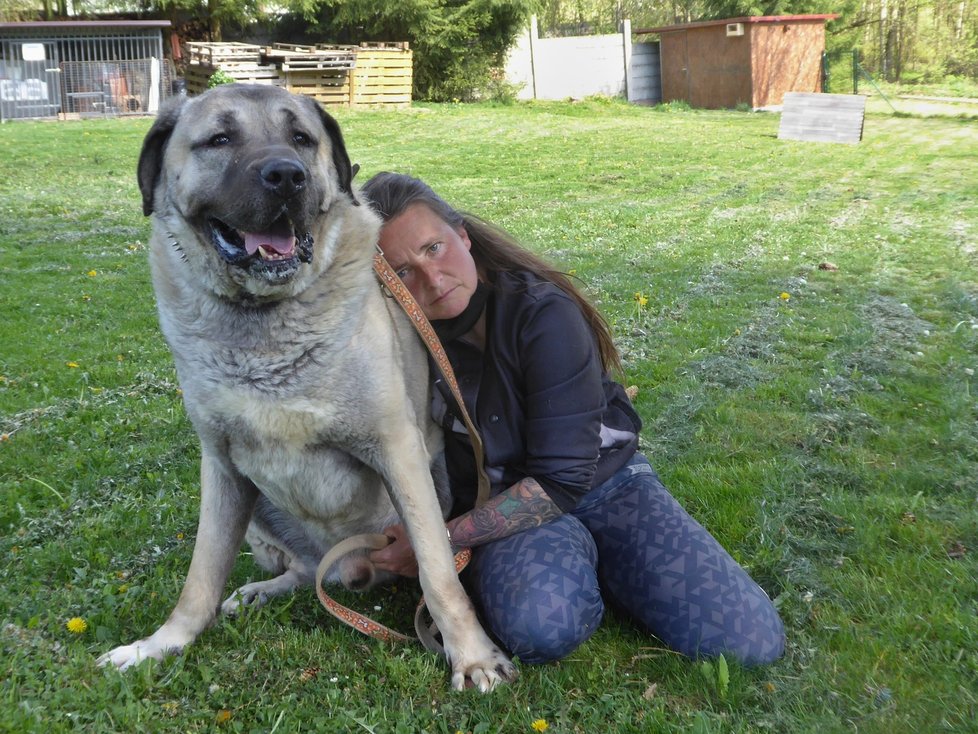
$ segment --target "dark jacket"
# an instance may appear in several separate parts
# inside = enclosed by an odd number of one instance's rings
[[[528,272],[497,273],[486,303],[486,352],[457,337],[444,344],[469,412],[482,437],[493,495],[527,477],[534,477],[562,510],[571,510],[586,492],[612,475],[635,453],[641,422],[621,386],[610,379],[602,368],[597,343],[576,302],[557,286]],[[463,422],[455,416],[454,401],[442,380],[437,380],[432,414],[445,429],[448,469],[456,502],[452,514],[457,515],[472,508],[477,484],[472,451]]]

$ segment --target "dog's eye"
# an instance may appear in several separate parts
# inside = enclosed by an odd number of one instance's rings
[[[221,147],[230,144],[231,139],[226,133],[218,133],[209,138],[207,142],[208,146],[213,147]]]
[[[301,146],[311,146],[315,145],[314,140],[304,132],[298,131],[293,133],[292,139],[295,144]]]

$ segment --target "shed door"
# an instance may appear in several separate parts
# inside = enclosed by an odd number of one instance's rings
[[[0,120],[30,118],[56,117],[61,107],[61,92],[60,73],[57,46],[53,41],[27,41],[13,40],[4,42],[3,54],[0,64],[3,72],[0,76]]]
[[[668,102],[680,100],[690,102],[690,81],[687,32],[683,30],[660,34],[660,53],[662,92],[662,102]]]

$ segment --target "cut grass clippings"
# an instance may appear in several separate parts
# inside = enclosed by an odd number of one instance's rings
[[[967,119],[868,116],[860,145],[779,142],[777,115],[646,108],[592,99],[582,103],[417,106],[405,111],[336,113],[362,180],[385,168],[419,175],[455,204],[492,219],[578,277],[612,323],[643,421],[642,446],[672,491],[774,597],[788,629],[785,659],[763,669],[682,659],[611,611],[588,644],[559,664],[521,668],[521,679],[489,696],[450,692],[445,664],[417,647],[391,647],[358,636],[326,616],[309,590],[238,618],[220,621],[183,655],[124,674],[94,666],[98,654],[151,632],[166,618],[181,588],[194,544],[199,452],[157,322],[146,258],[149,223],[141,215],[134,169],[147,118],[0,125],[0,479],[0,731],[525,732],[978,732],[978,383],[978,129]],[[407,629],[417,589],[407,584],[342,599]],[[233,585],[262,576],[245,552],[234,570]]]

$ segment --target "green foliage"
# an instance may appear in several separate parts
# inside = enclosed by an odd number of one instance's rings
[[[207,84],[208,88],[212,88],[224,84],[234,83],[236,79],[222,69],[218,68],[209,78]]]
[[[292,8],[316,24],[315,31],[318,35],[336,40],[357,41],[370,40],[393,41],[409,41],[414,52],[414,95],[416,99],[439,101],[463,101],[505,95],[496,71],[504,62],[505,54],[519,32],[525,28],[533,5],[532,0],[411,0],[395,3],[384,0],[324,0],[319,3],[300,0]]]
[[[787,628],[787,655],[771,667],[753,668],[685,660],[611,610],[589,642],[559,664],[521,667],[521,679],[487,697],[449,691],[445,664],[417,647],[395,647],[362,638],[328,618],[309,589],[207,630],[183,655],[123,675],[95,668],[94,659],[113,645],[150,633],[170,612],[191,559],[198,506],[199,449],[155,315],[135,165],[150,119],[97,119],[55,124],[14,122],[0,128],[0,588],[0,732],[333,732],[529,734],[539,718],[554,732],[751,734],[755,732],[974,732],[978,697],[978,510],[974,497],[978,468],[978,182],[972,172],[978,149],[973,120],[869,115],[858,146],[778,141],[776,114],[655,109],[589,99],[578,103],[423,105],[400,111],[335,111],[363,179],[380,169],[412,171],[462,208],[484,215],[580,279],[612,324],[643,421],[642,446],[671,491],[773,597]],[[404,583],[365,596],[340,599],[408,630],[417,588]],[[228,586],[266,577],[243,552]],[[87,620],[87,631],[73,635],[65,625],[74,616]]]

